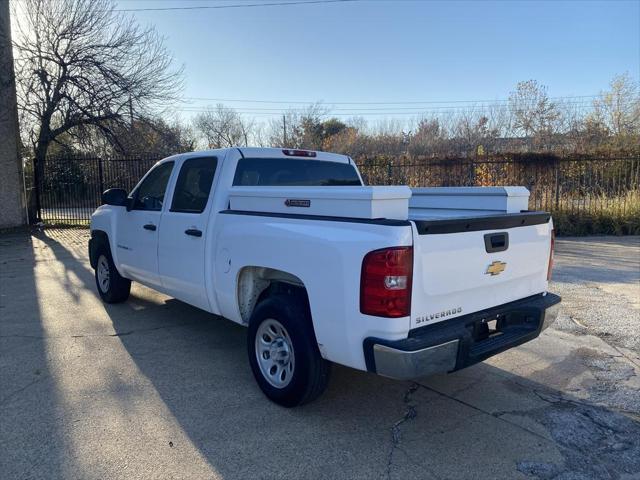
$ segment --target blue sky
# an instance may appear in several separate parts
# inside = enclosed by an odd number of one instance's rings
[[[548,86],[550,96],[593,95],[606,88],[614,74],[628,72],[637,79],[640,75],[640,1],[580,1],[496,2],[386,1],[382,0],[335,4],[204,10],[133,12],[139,22],[153,24],[166,41],[177,62],[185,65],[185,96],[255,100],[347,102],[464,101],[505,99],[518,81],[533,78]],[[119,0],[119,9],[237,4],[243,0]],[[228,106],[243,108],[284,108],[285,104],[267,105],[227,102]],[[199,107],[217,102],[198,101]]]

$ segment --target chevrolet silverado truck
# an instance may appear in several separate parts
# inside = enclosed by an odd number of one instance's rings
[[[413,379],[438,373],[453,372],[536,338],[557,316],[560,297],[547,291],[552,268],[554,237],[550,213],[527,210],[529,192],[523,187],[419,188],[400,186],[365,186],[356,165],[348,156],[305,150],[265,148],[230,148],[174,155],[156,163],[130,193],[118,188],[107,190],[92,218],[89,252],[99,295],[109,304],[127,300],[132,280],[199,308],[248,327],[247,347],[249,362],[258,385],[269,399],[286,407],[298,406],[317,398],[327,386],[331,362],[397,379]]]

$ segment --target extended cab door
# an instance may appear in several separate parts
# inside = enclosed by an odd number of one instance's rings
[[[131,195],[131,207],[126,211],[122,211],[117,220],[117,232],[116,236],[117,262],[120,269],[127,277],[149,286],[161,286],[158,271],[158,238],[162,208],[167,187],[174,165],[174,161],[168,161],[157,165],[151,169]]]
[[[205,284],[205,236],[211,208],[211,189],[218,162],[215,156],[187,158],[181,165],[171,200],[170,208],[163,213],[162,226],[159,237],[159,269],[164,291],[177,298],[205,310],[210,310]]]

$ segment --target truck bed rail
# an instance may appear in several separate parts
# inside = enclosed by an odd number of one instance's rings
[[[411,220],[415,222],[419,235],[439,234],[504,229],[548,223],[551,217],[551,213],[540,211],[526,211],[518,213],[471,217],[425,220]]]

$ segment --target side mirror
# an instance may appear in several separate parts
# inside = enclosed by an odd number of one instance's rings
[[[102,195],[101,199],[103,204],[115,206],[127,206],[127,192],[123,189],[116,188],[112,188],[105,191]]]

